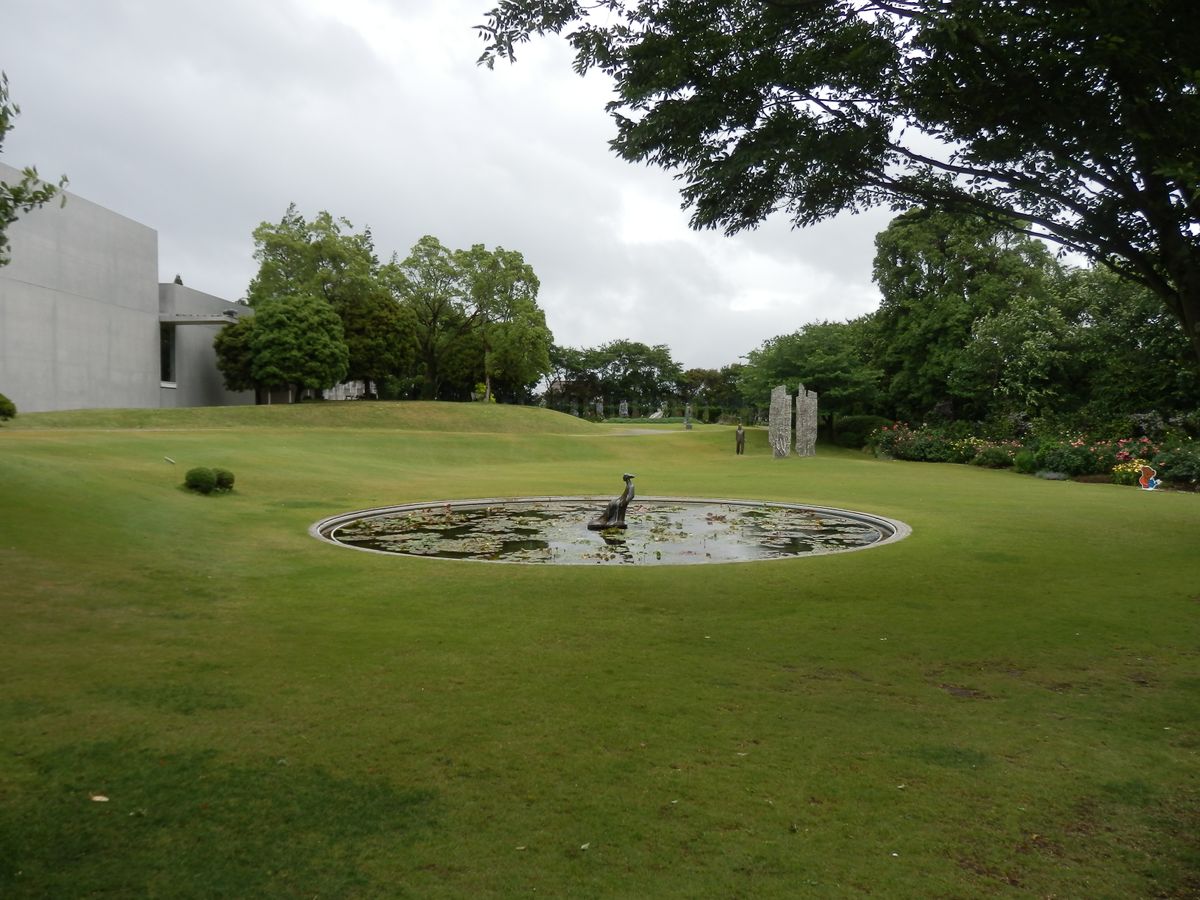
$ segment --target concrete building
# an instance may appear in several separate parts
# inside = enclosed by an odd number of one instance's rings
[[[253,392],[226,392],[216,365],[211,340],[220,328],[247,310],[243,306],[175,284],[159,285],[157,231],[70,193],[65,207],[54,203],[20,217],[8,230],[12,262],[0,268],[0,390],[23,412],[89,408],[132,408],[246,404],[255,402]],[[0,163],[0,182],[19,179],[19,171]]]

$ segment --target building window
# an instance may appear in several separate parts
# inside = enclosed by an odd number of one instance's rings
[[[174,386],[176,379],[176,369],[175,365],[176,351],[176,330],[174,324],[160,324],[160,378],[162,383]]]

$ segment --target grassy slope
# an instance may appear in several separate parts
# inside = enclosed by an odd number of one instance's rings
[[[129,409],[77,410],[19,415],[4,426],[6,430],[101,429],[191,430],[217,428],[324,428],[389,429],[491,433],[594,433],[596,426],[574,417],[534,407],[502,406],[498,404],[468,406],[452,403],[359,402],[355,403],[308,403],[289,405],[214,407],[167,409]]]
[[[1200,592],[1195,548],[1200,496],[1044,481],[966,467],[881,462],[834,450],[810,460],[771,460],[763,432],[751,431],[747,456],[734,457],[729,428],[631,436],[535,410],[415,404],[334,404],[290,409],[73,414],[0,429],[0,572],[0,735],[0,895],[319,896],[609,895],[616,896],[1194,896],[1198,883]],[[424,498],[618,492],[620,472],[636,471],[641,494],[761,497],[867,510],[908,521],[915,534],[897,545],[843,556],[740,565],[630,570],[501,566],[371,556],[313,542],[305,528],[326,513]],[[233,495],[203,498],[178,489],[184,469],[199,464],[227,466],[239,479]]]

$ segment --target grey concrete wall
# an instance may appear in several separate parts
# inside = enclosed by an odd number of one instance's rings
[[[253,391],[231,392],[226,390],[216,362],[213,340],[224,325],[212,323],[211,319],[249,314],[249,308],[182,285],[168,283],[158,285],[161,320],[175,328],[175,388],[161,387],[161,405],[179,407],[254,404],[255,398]]]
[[[70,193],[65,208],[55,203],[24,215],[8,228],[13,262],[0,268],[0,390],[23,412],[84,408],[159,406],[159,336],[157,231]],[[0,180],[11,181],[20,176],[15,169],[0,163]]]

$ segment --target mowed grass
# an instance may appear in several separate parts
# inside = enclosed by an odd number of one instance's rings
[[[772,460],[763,431],[750,431],[747,456],[734,456],[732,430],[713,426],[634,434],[541,411],[470,405],[357,403],[228,410],[23,415],[0,431],[0,897],[236,897],[1193,897],[1200,893],[1200,495],[1048,481],[970,467],[886,462],[823,447],[815,459]],[[753,564],[647,568],[509,566],[376,556],[318,543],[306,529],[332,512],[419,500],[558,494],[617,494],[624,471],[635,471],[640,494],[765,498],[865,510],[908,522],[911,538],[866,552]],[[200,497],[179,488],[192,465],[226,466],[238,476],[232,495]]]

